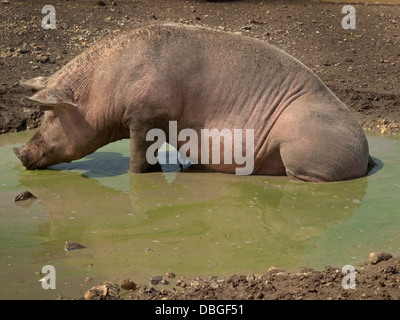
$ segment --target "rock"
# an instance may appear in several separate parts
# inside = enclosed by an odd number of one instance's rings
[[[115,300],[119,299],[119,297],[118,293],[119,289],[118,285],[114,283],[109,281],[105,281],[102,285],[95,286],[89,289],[84,295],[84,299],[87,300]]]
[[[172,279],[170,278],[174,278],[177,276],[172,272],[167,272],[166,275],[166,277]]]
[[[27,191],[23,191],[25,192],[22,192],[14,198],[14,202],[27,200],[28,199],[36,199],[36,195],[35,197],[31,192]]]
[[[385,252],[373,252],[369,254],[368,258],[368,262],[371,264],[376,264],[382,261],[387,260],[391,258],[392,258],[392,254]]]
[[[270,273],[278,273],[285,272],[285,270],[279,268],[274,266],[271,266],[268,270],[267,272]]]
[[[81,249],[86,248],[86,247],[78,243],[73,242],[69,241],[66,241],[65,246],[65,250],[68,251]]]
[[[36,57],[36,61],[43,63],[44,63],[48,62],[50,57],[48,56],[50,55],[40,54],[42,55],[37,55]]]
[[[112,298],[119,298],[118,294],[119,288],[117,284],[110,281],[106,281],[102,284],[105,285],[107,287],[108,291],[107,295]]]
[[[177,280],[176,282],[176,286],[184,288],[188,285],[182,280]]]
[[[120,287],[124,290],[133,290],[137,289],[137,285],[130,279],[128,278],[126,279],[122,279],[120,282]]]
[[[17,49],[17,52],[21,54],[28,53],[29,51],[29,49],[26,43],[24,43],[21,48]]]
[[[150,278],[150,282],[152,285],[156,285],[162,281],[163,279],[163,277],[161,276],[151,276]]]
[[[104,299],[107,295],[107,287],[103,285],[98,285],[100,286],[95,286],[89,289],[84,295],[84,299],[87,300],[104,300]]]

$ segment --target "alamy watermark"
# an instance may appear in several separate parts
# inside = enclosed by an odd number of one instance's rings
[[[54,6],[50,5],[44,5],[41,11],[42,13],[47,15],[43,17],[42,22],[42,28],[47,30],[48,29],[56,29],[56,11]]]
[[[40,281],[43,289],[47,290],[50,289],[56,289],[56,271],[54,266],[50,265],[45,265],[44,267],[43,265],[41,272],[42,274],[46,274]]]
[[[342,28],[345,29],[356,29],[356,11],[353,5],[345,5],[342,9],[342,14],[346,14],[346,15],[342,20]]]
[[[185,142],[178,150],[172,152],[168,158],[168,164],[187,163],[188,159],[192,164],[210,164],[210,159],[212,164],[233,164],[233,159],[236,165],[244,165],[244,167],[235,167],[235,174],[240,175],[248,175],[252,174],[254,167],[254,129],[245,129],[246,134],[245,143],[243,143],[243,130],[241,129],[225,129],[221,130],[215,129],[200,129],[200,137],[194,129],[186,128],[177,133],[177,121],[169,121],[169,136],[168,143],[174,146],[178,146],[178,141]],[[157,163],[166,164],[166,159],[157,159],[156,154],[163,144],[167,142],[166,135],[162,129],[155,128],[148,131],[146,137],[146,141],[157,141],[148,148],[146,152],[146,159],[149,164],[153,165]],[[221,153],[221,145],[223,145],[223,153]],[[177,153],[179,151],[180,157],[180,161]],[[199,156],[199,148],[202,152]],[[223,154],[223,162],[221,160]],[[211,149],[210,146],[210,139],[211,141]]]
[[[356,282],[355,267],[351,265],[345,265],[342,269],[342,273],[346,275],[342,278],[342,280],[341,284],[343,289],[356,289]]]

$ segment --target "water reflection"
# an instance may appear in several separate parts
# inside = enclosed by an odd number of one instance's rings
[[[20,187],[29,190],[37,196],[44,210],[49,217],[49,221],[42,225],[34,236],[42,240],[42,250],[32,255],[35,262],[49,263],[55,259],[62,259],[66,254],[60,249],[67,240],[84,244],[90,253],[96,255],[97,267],[110,272],[121,272],[129,265],[131,270],[156,270],[168,267],[172,269],[180,268],[182,272],[219,273],[245,272],[249,270],[263,270],[270,265],[279,265],[288,269],[297,268],[302,259],[303,252],[311,238],[324,232],[335,224],[349,218],[362,202],[367,186],[367,179],[327,184],[314,184],[293,182],[284,177],[249,177],[215,173],[194,173],[189,170],[176,174],[173,184],[165,178],[163,171],[130,176],[126,169],[115,170],[119,162],[126,164],[125,156],[114,152],[103,152],[78,164],[57,166],[57,170],[45,170],[37,174],[23,173],[20,178]],[[107,164],[111,164],[112,176],[106,173],[111,171]],[[128,185],[130,189],[114,187]]]

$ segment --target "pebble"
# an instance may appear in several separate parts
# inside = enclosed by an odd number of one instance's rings
[[[48,55],[40,54],[42,55],[37,55],[36,57],[36,61],[41,62],[39,63],[44,63],[48,62],[50,57]]]
[[[107,288],[103,285],[98,285],[100,286],[95,286],[91,288],[85,293],[84,298],[86,300],[101,300],[105,298],[107,294]]]
[[[120,287],[125,290],[134,290],[138,287],[137,286],[131,279],[127,278],[128,279],[122,279],[120,282]]]
[[[29,51],[29,49],[26,43],[24,43],[22,47],[17,50],[17,52],[22,54],[30,52]]]
[[[176,282],[176,286],[184,288],[188,285],[182,280],[177,280]]]
[[[371,264],[376,264],[382,261],[387,260],[391,258],[392,258],[392,254],[385,252],[373,252],[369,254],[368,258],[368,262]]]
[[[32,193],[28,191],[23,191],[25,192],[22,192],[14,198],[14,202],[27,200],[28,199],[36,199],[37,197],[32,194]]]
[[[160,283],[163,279],[163,277],[161,276],[151,276],[150,278],[150,282],[152,285],[156,285]]]
[[[279,268],[274,266],[272,266],[266,271],[269,272],[273,272],[277,273],[281,272],[285,272],[285,270]]]
[[[65,246],[65,250],[68,251],[81,249],[86,248],[86,247],[78,243],[73,242],[69,241],[66,241]]]
[[[87,300],[115,300],[119,299],[118,291],[119,291],[118,285],[114,283],[109,281],[105,281],[102,285],[95,286],[89,289],[84,295],[84,299]]]

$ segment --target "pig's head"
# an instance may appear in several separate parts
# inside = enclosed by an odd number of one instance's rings
[[[69,93],[65,90],[60,90],[47,86],[47,78],[40,77],[20,83],[22,86],[31,88],[33,92],[37,92],[33,96],[23,98],[22,102],[26,104],[39,106],[40,110],[46,112],[40,128],[26,145],[20,148],[14,148],[14,152],[21,161],[24,166],[29,169],[38,169],[62,162],[69,162],[73,160],[78,159],[90,153],[87,141],[91,136],[90,127]]]

